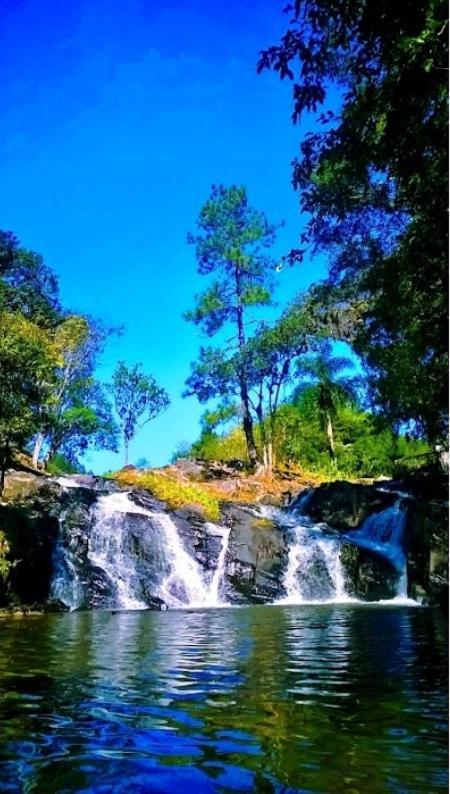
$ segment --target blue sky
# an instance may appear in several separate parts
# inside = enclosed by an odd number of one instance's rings
[[[184,381],[202,340],[197,329],[182,319],[182,313],[192,305],[194,294],[206,288],[205,278],[198,276],[192,249],[186,243],[186,232],[194,230],[197,214],[213,183],[246,184],[251,202],[275,221],[285,220],[273,252],[278,257],[297,244],[302,225],[297,198],[291,187],[291,162],[297,153],[300,136],[315,123],[309,118],[300,129],[292,126],[290,86],[268,72],[258,76],[255,67],[259,49],[276,41],[288,21],[281,12],[284,2],[239,0],[172,2],[97,0],[3,0],[0,11],[0,81],[3,95],[0,152],[0,228],[13,230],[25,246],[40,252],[59,277],[62,301],[75,311],[88,312],[126,328],[124,335],[110,344],[97,374],[107,382],[118,359],[142,363],[171,394],[171,409],[148,425],[132,445],[131,460],[146,457],[154,466],[166,462],[179,442],[193,440],[198,434],[198,419],[203,409],[194,398],[181,399]],[[279,274],[278,310],[300,290],[324,275],[322,260]],[[98,451],[88,456],[87,465],[98,471],[119,466],[120,456]]]

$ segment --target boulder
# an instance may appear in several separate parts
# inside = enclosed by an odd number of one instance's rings
[[[300,508],[305,512],[316,522],[324,522],[336,529],[343,531],[360,527],[366,518],[371,514],[385,509],[393,504],[399,497],[393,493],[386,491],[372,485],[365,485],[343,481],[335,481],[318,486],[307,492],[303,491],[290,505],[291,509]]]
[[[287,561],[287,550],[283,531],[272,521],[259,516],[246,506],[229,505],[224,511],[226,520],[231,527],[227,568],[228,592],[229,599],[237,603],[252,602],[259,603],[276,600],[281,594],[282,573]]]

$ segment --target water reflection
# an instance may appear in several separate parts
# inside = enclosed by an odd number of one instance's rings
[[[70,791],[169,792],[263,791],[342,792],[434,792],[446,788],[446,632],[439,615],[430,610],[339,606],[308,606],[144,613],[80,613],[1,623],[0,694],[1,791],[54,792]]]

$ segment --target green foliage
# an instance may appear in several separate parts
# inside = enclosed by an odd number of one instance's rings
[[[35,439],[33,461],[36,466],[43,451],[50,459],[60,452],[74,462],[89,448],[95,447],[116,451],[118,431],[104,389],[92,376],[108,337],[116,330],[104,326],[94,319],[79,315],[68,315],[52,331],[53,342],[60,361],[54,376],[47,385],[48,396],[41,406],[38,433]]]
[[[224,436],[220,436],[213,432],[207,431],[202,432],[198,441],[191,445],[189,451],[189,456],[195,458],[199,458],[210,461],[246,460],[246,441],[242,428],[238,427],[233,429]]]
[[[61,454],[57,454],[48,460],[46,471],[50,474],[55,475],[78,474],[85,474],[85,469],[80,464]]]
[[[385,421],[359,408],[354,401],[346,401],[343,396],[336,405],[334,421],[335,460],[330,459],[328,441],[323,429],[318,386],[311,386],[299,394],[295,403],[282,405],[278,411],[276,443],[280,461],[297,463],[307,470],[335,477],[338,472],[344,476],[361,477],[392,476],[399,466],[410,458],[413,465],[417,465],[418,457],[426,455],[431,449],[422,441],[395,435]]]
[[[129,368],[123,362],[119,362],[113,376],[113,381],[111,387],[115,410],[118,416],[125,447],[125,464],[128,464],[128,453],[129,443],[146,424],[168,408],[170,402],[167,392],[162,388],[158,386],[154,378],[139,371],[141,366],[137,364]]]
[[[11,446],[23,444],[35,430],[38,424],[40,406],[48,394],[47,384],[54,378],[58,362],[58,354],[49,335],[45,330],[21,315],[3,312],[0,316],[0,462],[3,486],[3,474],[7,464]]]
[[[235,341],[231,340],[230,352],[209,348],[201,348],[199,361],[192,366],[192,373],[187,382],[186,395],[195,394],[202,403],[213,397],[238,397],[241,404],[242,423],[246,439],[248,457],[252,465],[256,463],[257,453],[254,438],[248,391],[249,381],[245,357],[248,309],[271,304],[272,274],[275,263],[266,250],[274,241],[275,228],[260,211],[249,206],[245,187],[233,187],[213,186],[210,198],[201,209],[198,221],[199,234],[189,236],[188,240],[195,248],[199,274],[208,276],[214,275],[215,279],[203,294],[198,295],[195,309],[186,314],[187,319],[199,325],[209,336],[213,336],[227,324],[232,325]]]
[[[0,231],[0,310],[11,313],[17,313],[40,326],[47,327],[53,327],[60,321],[62,314],[58,296],[58,283],[55,275],[45,263],[40,255],[21,247],[16,237],[10,232]]]
[[[301,147],[301,157],[294,164],[293,184],[301,193],[301,209],[311,217],[301,237],[302,249],[292,252],[291,261],[301,260],[306,250],[325,251],[330,257],[329,291],[333,297],[325,314],[339,314],[343,294],[358,305],[358,318],[351,331],[358,352],[365,358],[374,400],[396,426],[412,421],[433,440],[445,435],[448,422],[447,255],[448,246],[447,191],[447,123],[448,119],[447,50],[447,4],[440,0],[409,4],[369,0],[307,0],[295,3],[290,27],[279,44],[262,53],[258,69],[271,68],[293,81],[294,123],[306,111],[315,111],[323,104],[319,130],[305,135]],[[331,90],[337,83],[344,98],[339,116],[326,108]]]
[[[4,532],[0,529],[0,581],[5,582],[8,577],[11,570],[14,564],[11,560],[7,559],[10,552],[10,547],[8,541]]]

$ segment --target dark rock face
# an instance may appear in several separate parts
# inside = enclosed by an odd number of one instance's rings
[[[430,501],[413,501],[407,535],[408,551],[408,578],[413,596],[425,596],[430,603],[438,604],[448,610],[448,574],[449,554],[448,503],[431,499]]]
[[[351,483],[344,481],[337,481],[318,486],[307,493],[303,492],[291,505],[293,509],[303,503],[305,512],[316,522],[324,522],[336,529],[344,531],[360,527],[366,518],[372,513],[381,511],[392,505],[398,497],[392,493],[381,491],[375,487]]]
[[[137,599],[152,609],[165,608],[164,602],[156,595],[170,568],[164,545],[166,541],[158,516],[170,517],[186,550],[198,563],[207,582],[212,580],[227,529],[229,534],[221,592],[228,602],[239,604],[272,602],[283,596],[283,575],[287,567],[289,543],[286,531],[247,505],[230,504],[223,507],[221,527],[206,521],[199,509],[184,508],[171,512],[147,492],[128,488],[130,509],[107,528],[112,537],[120,533],[120,552],[133,561],[127,573]],[[98,562],[95,554],[97,507],[105,496],[124,493],[115,482],[96,477],[80,476],[71,478],[73,487],[65,487],[63,481],[29,475],[14,482],[16,501],[0,507],[0,525],[10,545],[10,557],[15,563],[5,584],[0,587],[0,606],[25,604],[54,609],[62,608],[58,593],[51,592],[51,581],[57,567],[69,566],[76,574],[76,603],[81,608],[114,608],[118,593],[118,582]],[[407,557],[409,594],[433,604],[445,604],[448,591],[448,527],[446,506],[429,485],[425,499],[421,480],[421,497],[408,500],[404,544]],[[371,486],[340,482],[323,485],[301,495],[300,508],[325,530],[330,527],[342,534],[360,528],[368,516],[390,508],[399,498],[398,493]],[[395,596],[399,575],[381,555],[356,546],[342,537],[341,556],[348,594],[368,601]]]
[[[379,556],[371,555],[367,552],[349,543],[344,543],[341,548],[341,562],[345,571],[346,579],[346,587],[348,595],[367,601],[376,601],[395,597],[397,591],[398,575],[393,569],[390,564]]]
[[[229,544],[229,560],[227,568],[228,587],[227,592],[231,601],[238,603],[252,602],[261,603],[274,600],[282,594],[281,582],[283,570],[286,564],[287,552],[283,531],[272,521],[260,518],[247,507],[228,506],[225,514],[231,528]]]

